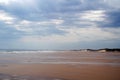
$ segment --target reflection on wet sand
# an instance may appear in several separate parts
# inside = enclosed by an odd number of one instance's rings
[[[0,80],[66,80],[64,79],[52,78],[47,78],[37,77],[25,76],[20,76],[14,75],[2,74],[0,72]]]

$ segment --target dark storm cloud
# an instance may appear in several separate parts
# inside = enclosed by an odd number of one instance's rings
[[[111,10],[113,11],[108,11],[104,14],[108,15],[106,17],[106,22],[100,23],[100,26],[103,27],[114,27],[115,28],[120,27],[120,10]]]

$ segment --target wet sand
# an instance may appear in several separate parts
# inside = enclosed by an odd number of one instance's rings
[[[8,65],[8,67],[0,67],[0,72],[3,73],[14,75],[22,75],[38,77],[42,77],[47,78],[45,77],[52,78],[64,79],[69,80],[120,80],[120,67],[109,66],[105,66],[89,65],[70,65],[54,64],[50,65],[52,64],[18,64],[20,65],[16,64],[18,65]]]
[[[0,55],[4,58],[0,58],[1,62],[0,65],[0,80],[6,80],[2,78],[6,78],[3,75],[6,75],[6,77],[10,77],[7,80],[120,80],[120,53],[117,52],[113,53],[105,53],[89,52],[71,51],[66,51],[64,52],[54,52],[48,53],[50,52],[42,53],[38,52],[35,54],[34,55],[38,55],[37,56],[33,56],[33,54],[34,53],[26,53],[28,54],[23,53],[21,56],[21,54],[9,54],[9,57],[5,52],[5,55]],[[12,62],[12,60],[16,60],[16,62]],[[10,58],[11,55],[14,57]],[[5,63],[3,62],[6,61]],[[17,79],[12,79],[15,78]],[[45,58],[47,59],[44,59]],[[22,79],[21,78],[22,76]],[[11,79],[10,78],[11,77]]]

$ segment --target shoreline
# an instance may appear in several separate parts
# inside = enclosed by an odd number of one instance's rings
[[[20,78],[23,77],[27,78],[22,80],[120,80],[120,75],[119,77],[120,71],[120,53],[116,52],[115,53],[109,52],[102,53],[94,52],[90,52],[72,51],[58,51],[54,52],[38,52],[32,53],[34,52],[28,53],[20,53],[22,52],[14,53],[1,53],[0,56],[0,80],[4,80],[3,78],[5,78],[5,80],[8,76],[10,78],[6,80],[21,80]],[[14,78],[18,78],[19,79],[12,79]],[[2,76],[2,79],[1,78]]]

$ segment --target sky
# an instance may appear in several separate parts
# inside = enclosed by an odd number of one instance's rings
[[[93,49],[106,48],[120,48],[120,0],[0,0],[0,49],[29,49],[50,50],[62,50],[81,49],[85,49],[89,48]]]

